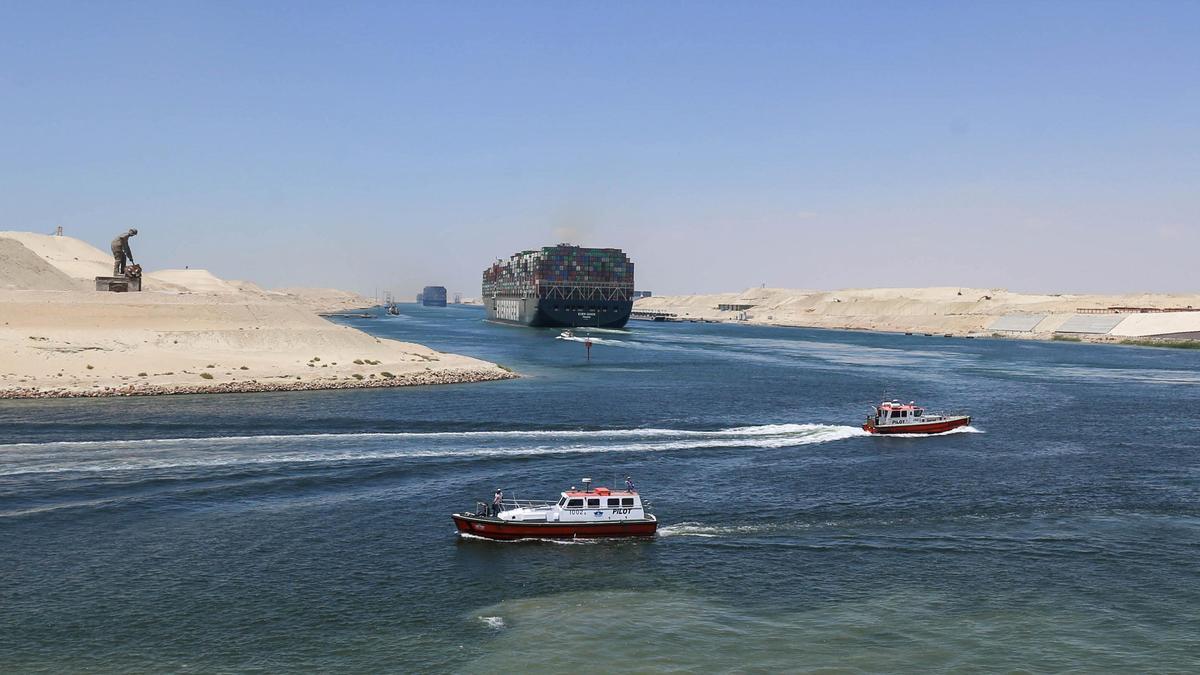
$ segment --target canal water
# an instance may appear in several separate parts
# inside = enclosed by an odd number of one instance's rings
[[[1093,345],[942,338],[728,325],[634,323],[627,332],[597,333],[589,362],[582,343],[555,339],[558,332],[489,324],[477,308],[401,306],[402,316],[346,320],[367,332],[497,361],[522,373],[519,381],[404,389],[0,403],[0,672],[209,672],[213,671],[472,672],[595,670],[779,672],[831,667],[876,671],[1196,671],[1200,663],[1200,353]],[[499,543],[459,539],[448,516],[501,488],[521,498],[552,498],[587,475],[601,485],[622,483],[631,474],[663,525],[655,540]],[[872,438],[857,428],[873,403],[885,397],[971,412],[977,421],[966,431],[928,438]]]

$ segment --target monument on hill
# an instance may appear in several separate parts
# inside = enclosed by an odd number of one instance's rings
[[[111,248],[114,258],[114,268],[112,277],[96,276],[95,281],[97,291],[125,292],[132,291],[141,291],[141,266],[133,263],[133,258],[128,239],[138,234],[137,228],[132,228],[117,236],[111,243]]]

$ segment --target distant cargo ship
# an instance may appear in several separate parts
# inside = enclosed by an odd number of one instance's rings
[[[421,302],[423,306],[445,307],[447,304],[447,291],[445,287],[439,286],[426,286],[421,294]]]
[[[613,248],[588,248],[565,244],[516,253],[506,261],[499,261],[483,271],[482,296],[489,319],[530,326],[621,328],[628,322],[633,303],[634,265],[623,251]]]

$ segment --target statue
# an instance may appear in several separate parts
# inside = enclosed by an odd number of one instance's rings
[[[126,271],[126,261],[132,264],[133,258],[128,241],[129,237],[137,235],[137,229],[131,228],[113,240],[111,244],[111,248],[114,258],[114,268],[113,277],[124,276]]]

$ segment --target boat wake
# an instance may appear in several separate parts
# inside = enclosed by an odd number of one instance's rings
[[[824,431],[840,430],[849,436],[866,435],[859,427],[809,424],[778,424],[732,427],[718,430],[695,430],[660,428],[609,429],[589,430],[568,429],[558,430],[495,430],[436,432],[369,432],[243,435],[68,441],[55,441],[0,444],[0,451],[23,448],[115,447],[120,446],[160,446],[164,444],[214,445],[263,443],[270,444],[282,441],[322,441],[388,439],[468,439],[482,441],[493,439],[590,438],[598,437],[645,438],[806,435]]]
[[[727,448],[774,449],[832,442],[867,434],[858,427],[815,424],[776,424],[709,430],[664,429],[558,430],[439,432],[392,432],[240,436],[33,443],[0,445],[0,455],[5,461],[0,476],[39,473],[129,471],[297,464],[334,464],[344,462],[438,458],[461,459],[555,455],[682,451]]]
[[[499,616],[479,616],[478,619],[487,627],[496,630],[503,630],[506,626],[503,618]]]
[[[579,335],[568,337],[558,336],[556,339],[564,341],[568,341],[581,343],[590,342],[599,345],[623,346],[627,344],[625,341],[608,338],[592,337],[580,336]]]
[[[658,537],[668,537],[685,536],[707,538],[713,538],[725,536],[748,535],[761,534],[779,529],[779,525],[770,524],[717,526],[705,525],[698,522],[687,521],[658,528]]]

